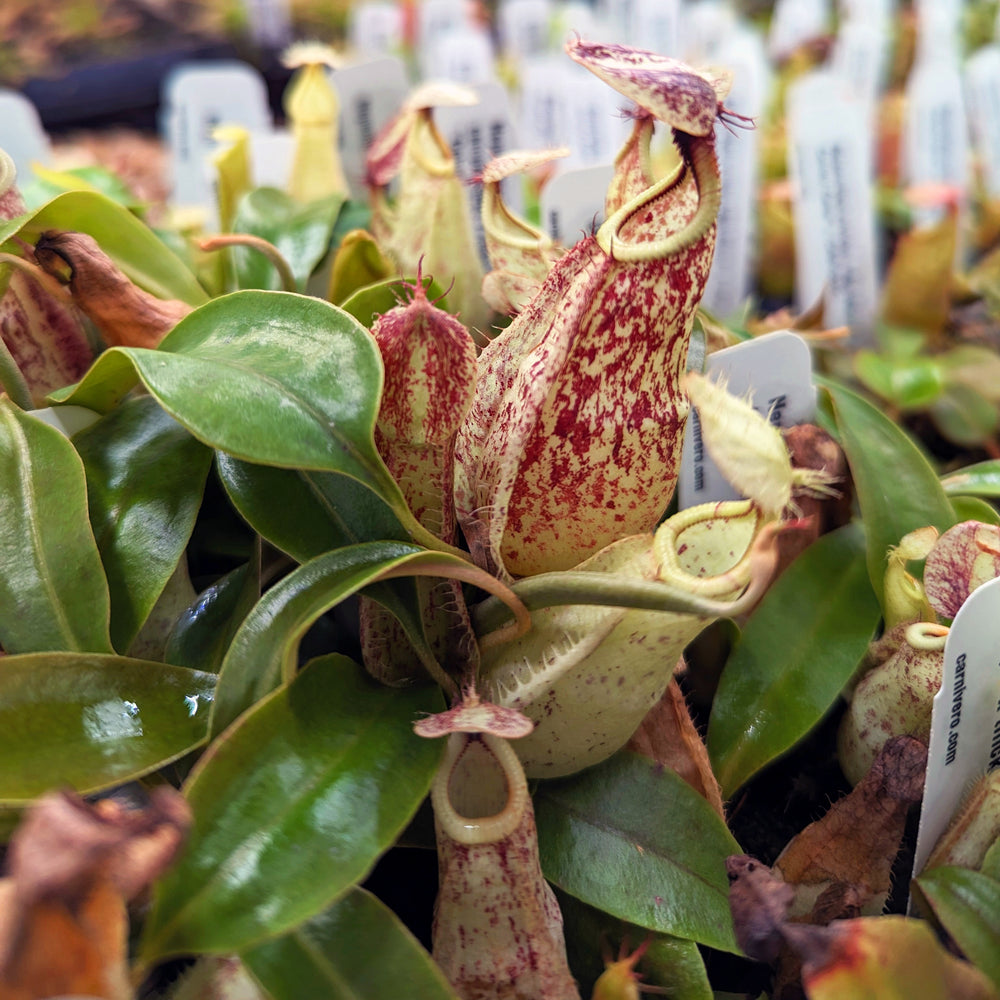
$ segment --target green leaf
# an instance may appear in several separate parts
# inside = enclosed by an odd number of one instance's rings
[[[931,465],[906,433],[868,401],[831,380],[819,377],[816,382],[826,388],[833,400],[841,442],[850,465],[868,543],[867,564],[873,590],[881,603],[883,596],[883,582],[889,546],[897,545],[903,536],[918,528],[933,524],[941,533],[956,523],[955,515]]]
[[[248,192],[239,202],[232,232],[258,236],[273,244],[290,265],[299,291],[304,291],[310,274],[327,252],[334,226],[343,204],[343,197],[332,197],[303,205],[278,189],[263,187]],[[239,288],[247,289],[278,289],[281,281],[272,264],[260,252],[237,246],[233,251]]]
[[[230,499],[242,517],[264,538],[299,562],[304,562],[327,551],[360,542],[383,540],[408,540],[408,534],[387,504],[355,480],[329,473],[309,472],[251,464],[221,453],[216,457],[219,475]]]
[[[267,592],[240,626],[221,667],[211,726],[213,738],[241,713],[292,676],[297,665],[299,643],[311,626],[323,613],[366,586],[368,595],[383,603],[399,617],[416,648],[431,656],[422,632],[419,607],[415,598],[411,605],[393,599],[394,591],[371,586],[388,572],[431,562],[440,563],[445,557],[404,542],[385,541],[361,544],[328,552],[300,566]],[[448,561],[460,565],[460,559],[448,557]]]
[[[443,748],[414,734],[411,723],[421,713],[441,710],[441,693],[431,687],[383,688],[347,658],[335,654],[310,663],[287,685],[256,706],[200,759],[184,790],[194,814],[193,832],[180,858],[158,885],[139,952],[146,962],[171,955],[239,951],[294,928],[321,911],[366,875],[380,854],[393,843],[427,793]]]
[[[855,373],[868,388],[903,410],[915,410],[927,408],[940,397],[944,389],[946,375],[943,367],[936,358],[917,357],[910,359],[887,359],[870,351],[862,350],[854,358]]]
[[[197,600],[178,618],[167,640],[164,656],[166,662],[212,672],[219,670],[238,627],[246,617],[260,596],[259,550],[254,560],[230,572],[200,594]]]
[[[36,653],[0,658],[0,800],[5,804],[24,804],[53,787],[70,785],[83,795],[111,787],[147,774],[186,754],[204,741],[215,676],[188,669],[109,655],[70,653]]]
[[[864,532],[858,524],[850,524],[819,538],[789,566],[769,590],[749,619],[724,670],[712,708],[707,743],[714,770],[726,799],[755,772],[793,746],[817,723],[835,701],[866,650],[880,616],[879,606],[867,578]]]
[[[1000,989],[1000,882],[979,872],[961,867],[944,866],[923,872],[916,880],[919,889],[933,910],[934,914],[968,959],[978,966]]]
[[[415,285],[416,277],[394,278],[374,283],[358,290],[343,303],[342,308],[367,328],[371,327],[377,317],[389,311],[399,305],[404,296],[406,284]],[[434,279],[424,278],[424,285],[428,298],[437,304],[438,308],[448,311],[445,295],[439,284]]]
[[[21,191],[28,209],[37,209],[49,200],[67,191],[96,191],[133,212],[141,214],[142,204],[117,174],[103,166],[91,165],[72,168],[62,171],[48,169],[35,164],[33,168],[34,179]]]
[[[955,512],[957,522],[973,520],[1000,525],[1000,514],[992,505],[978,497],[970,496],[955,495],[950,497],[950,501]]]
[[[975,448],[991,440],[1000,424],[1000,413],[995,403],[985,398],[972,387],[962,384],[953,384],[948,386],[942,395],[930,408],[930,413],[939,430],[946,439],[965,448]]]
[[[641,927],[695,941],[738,954],[729,908],[725,858],[741,850],[713,808],[672,770],[660,768],[644,757],[621,751],[603,763],[566,779],[541,782],[534,799],[543,874],[562,890],[592,906]]]
[[[0,579],[0,646],[10,654],[54,649],[113,653],[108,628],[110,605],[107,582],[89,521],[84,471],[74,447],[60,432],[20,410],[5,397],[0,399],[0,547],[5,561]]]
[[[91,521],[111,593],[111,638],[116,649],[124,652],[138,633],[183,554],[196,520],[213,454],[171,418],[149,396],[131,399],[73,438],[85,466]]]
[[[982,497],[1000,498],[1000,460],[993,459],[971,465],[947,474],[940,479],[942,486],[947,496],[966,494]]]
[[[87,191],[72,191],[57,196],[41,207],[0,226],[0,251],[20,253],[15,238],[34,244],[42,233],[51,229],[76,231],[90,235],[135,284],[162,299],[177,299],[195,307],[207,301],[207,295],[191,271],[149,228],[124,207],[100,193]]]
[[[274,1000],[378,1000],[405,995],[406,1000],[456,1000],[456,995],[433,960],[392,911],[367,891],[355,887],[326,911],[304,923],[290,933],[241,953],[241,960]]]
[[[182,319],[156,350],[115,347],[103,353],[67,400],[102,412],[116,405],[139,378],[161,405],[199,440],[221,451],[255,464],[329,472],[354,478],[384,499],[413,536],[434,549],[443,545],[418,524],[375,448],[373,435],[384,375],[378,348],[370,334],[345,312],[321,300],[290,293],[243,290],[214,300]]]

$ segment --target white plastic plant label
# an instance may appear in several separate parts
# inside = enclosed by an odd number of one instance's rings
[[[977,588],[966,600],[956,615],[946,641],[942,687],[934,699],[924,794],[913,869],[913,875],[919,874],[973,781],[1000,764],[1000,587],[1000,579],[994,579]]]
[[[350,34],[351,45],[357,52],[369,56],[391,54],[401,50],[403,43],[403,14],[401,6],[393,2],[366,2],[354,6],[351,13]]]
[[[830,17],[829,3],[825,0],[776,0],[773,10],[768,40],[768,49],[773,59],[785,58],[806,41],[823,36],[828,32]]]
[[[629,33],[632,44],[648,49],[659,54],[675,57],[680,53],[680,0],[633,0]]]
[[[22,94],[12,90],[0,89],[0,146],[12,159],[16,169],[19,186],[23,187],[33,178],[32,163],[36,162],[44,166],[49,164],[51,157],[50,141],[44,130],[37,110],[32,102]]]
[[[567,77],[569,110],[569,141],[570,155],[565,162],[568,169],[612,162],[631,131],[631,123],[622,113],[622,108],[631,106],[629,102],[584,68],[573,64]]]
[[[425,79],[436,77],[440,75],[434,62],[436,45],[446,34],[468,26],[468,20],[464,0],[423,0],[417,7],[418,21],[418,57],[421,75]]]
[[[289,130],[285,129],[250,132],[251,163],[254,185],[260,187],[273,187],[283,190],[287,189],[290,178],[292,157],[294,149],[294,139]]]
[[[714,382],[725,378],[729,392],[737,396],[749,396],[753,408],[777,427],[784,428],[812,420],[815,414],[816,391],[812,381],[812,361],[809,347],[801,337],[790,331],[777,331],[710,354],[706,359],[705,372]],[[681,509],[704,503],[740,498],[715,465],[703,443],[697,414],[692,408],[685,435],[678,486],[678,501]]]
[[[485,164],[494,156],[519,147],[511,116],[509,99],[504,88],[497,82],[478,84],[474,88],[480,102],[474,105],[441,107],[434,110],[435,123],[454,153],[457,176],[470,182],[480,175]],[[468,183],[467,192],[481,257],[485,265],[488,261],[482,229],[481,214],[482,184]],[[502,182],[502,195],[512,211],[520,213],[523,201],[520,177],[510,177]]]
[[[548,49],[552,14],[552,0],[504,0],[499,9],[498,22],[501,43],[504,53],[508,56],[518,60],[543,53]]]
[[[258,45],[275,50],[284,48],[292,41],[291,13],[289,0],[242,0],[252,38]]]
[[[467,85],[489,82],[495,79],[495,60],[492,41],[483,29],[469,27],[461,27],[445,33],[433,43],[432,75],[437,79],[443,79]]]
[[[520,93],[518,102],[519,130],[524,147],[530,149],[554,148],[569,144],[569,98],[570,78],[568,60],[561,55],[535,56],[524,60],[521,69]]]
[[[796,235],[796,277],[797,305],[804,310],[824,296],[824,320],[828,326],[850,325],[852,344],[855,348],[873,342],[878,290],[868,122],[864,103],[850,97],[834,73],[823,71],[809,74],[793,87],[789,96],[789,165],[793,188],[793,210]]]
[[[543,187],[540,199],[540,210],[542,227],[549,236],[566,246],[571,246],[595,230],[604,220],[605,196],[614,174],[613,164],[592,166],[558,173]]]
[[[101,418],[101,414],[88,408],[76,405],[62,405],[53,407],[45,407],[27,411],[28,415],[60,431],[65,437],[70,438],[80,431],[90,426]]]
[[[173,201],[180,206],[201,206],[214,211],[214,188],[209,156],[218,146],[212,135],[217,126],[227,124],[240,125],[251,131],[271,131],[272,123],[266,88],[262,77],[252,66],[235,61],[211,63],[184,64],[170,73],[164,84],[164,117],[162,129],[170,150],[173,181]]]
[[[989,196],[1000,197],[1000,44],[984,46],[968,59],[965,69],[965,90],[968,106],[969,121],[984,183]]]
[[[960,204],[965,201],[969,185],[968,130],[954,16],[948,4],[938,6],[925,4],[919,15],[918,56],[906,83],[906,113],[904,121],[902,171],[909,186],[940,186],[953,189],[955,198]],[[926,224],[936,221],[944,207],[922,206],[916,213],[918,223]]]
[[[730,4],[724,0],[697,0],[684,6],[680,23],[680,49],[685,60],[694,65],[703,65],[713,62],[718,51],[724,44],[737,23],[735,14]]]
[[[404,65],[397,57],[383,56],[339,68],[332,73],[331,80],[340,100],[340,149],[343,167],[352,195],[362,198],[365,188],[365,159],[368,148],[380,129],[398,110],[406,96],[409,85]]]
[[[718,215],[715,253],[703,299],[705,306],[720,317],[731,317],[750,295],[752,281],[758,170],[758,133],[755,129],[717,128],[716,147],[722,179],[722,197]],[[751,29],[741,27],[731,34],[719,53],[719,64],[733,70],[733,87],[726,101],[727,109],[754,119],[761,113],[767,85],[767,66],[762,37]]]
[[[842,80],[852,96],[873,107],[884,84],[889,52],[889,36],[886,30],[866,22],[850,20],[842,24],[838,32],[833,52],[832,67]]]

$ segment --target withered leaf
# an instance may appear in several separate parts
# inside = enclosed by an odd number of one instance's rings
[[[34,251],[35,259],[43,270],[67,283],[74,301],[100,331],[109,346],[126,346],[154,348],[182,317],[191,311],[191,306],[176,300],[161,300],[136,286],[101,249],[96,241],[87,234],[52,230],[41,234]]]
[[[748,957],[769,964],[775,963],[784,946],[787,915],[795,890],[773,874],[770,868],[748,855],[735,855],[727,858],[726,867],[730,883],[729,902],[737,942]]]
[[[66,994],[125,1000],[130,996],[126,961],[128,930],[126,904],[153,881],[173,859],[190,824],[190,812],[184,799],[171,788],[156,789],[146,809],[126,809],[112,799],[90,806],[70,792],[51,793],[36,802],[12,838],[8,856],[9,876],[0,881],[0,1000],[33,1000]]]
[[[652,759],[662,766],[673,770],[710,803],[724,821],[725,815],[720,788],[712,770],[705,744],[693,722],[683,693],[676,679],[672,679],[660,701],[649,711],[627,745],[628,749]]]
[[[834,804],[823,818],[809,825],[788,844],[775,863],[774,869],[785,881],[800,889],[793,912],[808,913],[819,893],[836,884],[854,887],[862,903],[889,891],[892,863],[899,849],[908,810],[922,797],[927,750],[922,742],[907,735],[887,740],[868,773],[849,794]]]

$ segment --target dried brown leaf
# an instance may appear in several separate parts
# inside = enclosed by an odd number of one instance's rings
[[[74,301],[99,329],[108,345],[154,348],[179,320],[191,311],[191,306],[176,300],[161,300],[136,286],[101,249],[95,240],[87,234],[52,230],[42,233],[33,252],[37,263],[48,273],[67,282]]]
[[[673,770],[709,802],[724,821],[725,813],[719,785],[712,770],[705,744],[693,722],[684,696],[676,679],[672,679],[663,696],[645,717],[627,745],[628,749],[652,759],[662,766]]]
[[[868,773],[849,794],[835,803],[823,818],[807,827],[788,844],[775,863],[775,871],[787,882],[798,888],[794,912],[809,913],[820,894],[836,884],[854,887],[862,905],[888,892],[892,865],[899,848],[908,811],[922,797],[927,748],[921,741],[906,735],[888,740]]]
[[[8,857],[9,877],[0,882],[0,1000],[33,1000],[66,994],[125,1000],[130,996],[126,961],[128,930],[126,903],[151,883],[175,857],[190,822],[190,812],[183,798],[170,788],[156,789],[147,808],[130,810],[109,799],[92,807],[71,793],[51,793],[34,804],[11,841]]]

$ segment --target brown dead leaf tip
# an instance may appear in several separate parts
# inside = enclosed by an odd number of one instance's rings
[[[794,897],[794,889],[775,876],[769,867],[748,855],[735,855],[727,858],[726,869],[730,884],[729,901],[737,943],[747,956],[757,961],[775,964],[785,942],[785,924],[788,910]]]
[[[187,802],[173,789],[163,788],[154,790],[146,809],[127,809],[111,798],[90,806],[73,793],[62,791],[44,796],[33,806],[13,837],[8,857],[9,873],[16,886],[19,900],[26,904],[56,897],[70,902],[87,893],[97,881],[108,880],[125,899],[131,899],[163,872],[178,852],[192,820]]]
[[[154,348],[179,320],[191,311],[191,307],[182,301],[161,299],[136,286],[104,251],[93,237],[85,233],[51,230],[41,234],[34,248],[34,257],[41,269],[69,287],[74,301],[97,327],[109,345]]]
[[[867,778],[877,789],[876,795],[906,804],[915,804],[922,798],[925,778],[928,748],[922,741],[910,736],[900,736],[889,739],[874,762]]]

